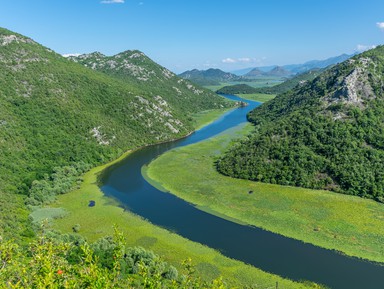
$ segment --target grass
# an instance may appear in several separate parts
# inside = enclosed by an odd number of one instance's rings
[[[34,223],[39,224],[45,220],[46,220],[51,223],[54,219],[63,218],[68,213],[62,208],[51,208],[47,207],[49,208],[39,208],[33,211],[30,215],[31,218]]]
[[[256,101],[261,102],[265,102],[270,100],[274,98],[275,98],[276,95],[274,94],[269,94],[255,93],[253,94],[237,94],[238,96],[242,98]]]
[[[109,165],[105,165],[93,169],[84,175],[84,182],[79,189],[64,195],[60,195],[55,205],[66,210],[67,215],[54,221],[53,228],[65,232],[72,232],[74,224],[79,224],[81,229],[79,233],[92,242],[104,236],[113,234],[113,225],[117,225],[126,237],[128,246],[141,246],[152,250],[161,256],[166,261],[180,268],[181,261],[191,256],[199,275],[206,279],[216,278],[220,275],[224,276],[224,280],[230,285],[242,287],[246,285],[251,285],[263,288],[273,287],[278,281],[282,288],[312,288],[307,284],[296,283],[278,276],[267,273],[238,261],[225,257],[218,252],[205,246],[188,240],[152,224],[140,217],[124,210],[113,200],[104,196],[97,185],[97,175]],[[88,207],[90,199],[95,202],[95,207]]]
[[[254,225],[279,234],[287,236],[325,248],[337,250],[349,255],[384,263],[384,205],[370,200],[330,192],[292,187],[267,184],[231,178],[221,175],[216,171],[214,163],[217,158],[227,147],[230,141],[237,137],[246,133],[252,127],[248,125],[200,143],[172,150],[164,154],[150,164],[147,173],[152,179],[174,194],[196,205],[203,210],[236,219],[240,222]],[[252,190],[254,194],[247,194]]]
[[[53,207],[53,211],[66,212],[63,217],[53,220],[52,227],[62,232],[73,232],[73,227],[78,224],[81,229],[78,233],[84,236],[91,242],[107,235],[113,235],[113,226],[117,225],[126,237],[127,246],[140,246],[152,250],[180,270],[182,260],[191,257],[196,267],[197,274],[207,281],[222,276],[227,285],[239,287],[252,286],[256,288],[274,288],[277,281],[282,288],[314,288],[311,283],[300,283],[279,277],[238,261],[226,257],[214,250],[198,243],[189,240],[152,224],[143,218],[121,208],[117,202],[110,198],[105,197],[97,185],[98,176],[103,170],[126,157],[131,152],[127,152],[114,162],[94,168],[83,176],[84,180],[79,189],[59,196]],[[197,126],[210,122],[218,112],[210,111],[197,116]],[[95,201],[95,207],[87,207],[90,201]]]

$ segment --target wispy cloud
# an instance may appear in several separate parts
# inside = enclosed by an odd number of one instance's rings
[[[379,29],[384,30],[384,22],[377,22],[376,24]]]
[[[125,3],[125,0],[104,0],[99,3],[106,4],[121,4]]]
[[[356,48],[356,51],[359,52],[363,52],[368,50],[373,49],[377,47],[376,45],[366,45],[358,44]]]
[[[238,58],[226,58],[222,60],[222,63],[232,64],[235,63],[253,63],[260,62],[260,59],[247,57],[242,57]]]
[[[76,57],[82,55],[79,53],[70,53],[68,54],[62,54],[62,56],[67,58],[68,57],[75,56]]]
[[[236,59],[230,58],[226,58],[221,61],[224,63],[236,63],[237,62]]]

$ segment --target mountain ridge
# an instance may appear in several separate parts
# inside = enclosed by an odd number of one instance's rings
[[[322,60],[313,60],[307,61],[301,64],[294,64],[282,65],[283,68],[294,73],[302,73],[312,69],[321,68],[325,68],[328,66],[335,64],[340,63],[356,55],[358,53],[347,54],[345,53],[338,56],[330,57],[326,59]],[[243,69],[232,71],[230,72],[240,76],[244,75],[253,69],[257,68],[262,71],[265,72],[269,71],[279,65],[272,65],[274,66],[269,66],[251,67]]]

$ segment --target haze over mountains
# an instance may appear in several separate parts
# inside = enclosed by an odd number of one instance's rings
[[[344,54],[339,56],[329,58],[325,60],[317,60],[309,61],[303,64],[296,64],[280,66],[270,66],[250,68],[229,72],[225,72],[219,69],[198,70],[196,69],[184,72],[178,75],[180,77],[189,80],[197,84],[205,86],[214,85],[220,85],[221,83],[236,82],[245,82],[260,78],[267,78],[269,77],[285,79],[297,74],[303,73],[315,69],[324,68],[344,61],[354,55],[350,55]]]
[[[302,64],[294,64],[280,66],[293,74],[301,73],[317,68],[324,68],[334,64],[340,63],[357,54],[356,53],[350,55],[344,54],[323,60],[314,60],[308,61]],[[233,74],[241,76],[247,74],[252,70],[256,68],[263,72],[267,72],[271,70],[277,66],[263,66],[261,67],[252,67],[239,70],[231,71]]]
[[[311,81],[327,69],[313,69],[306,72],[295,75],[289,78],[285,81],[279,84],[271,86],[263,87],[253,87],[245,83],[225,86],[216,91],[217,93],[222,94],[259,94],[257,93],[266,94],[278,94],[286,92],[293,88],[297,85],[302,85],[309,81]]]

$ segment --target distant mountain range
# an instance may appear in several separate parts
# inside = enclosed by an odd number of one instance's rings
[[[322,60],[315,60],[309,61],[303,64],[295,64],[280,66],[268,66],[248,68],[231,72],[226,72],[219,69],[215,69],[211,68],[207,70],[199,70],[197,69],[186,71],[178,75],[180,77],[191,81],[196,84],[204,86],[209,86],[220,85],[221,83],[236,82],[242,82],[251,81],[260,78],[270,77],[283,78],[289,78],[295,75],[316,69],[322,69],[342,62],[355,55],[342,54],[342,55]]]
[[[221,71],[223,70],[218,69],[198,70],[196,69],[184,72],[178,75],[182,78],[190,81],[196,84],[205,86],[214,85],[220,85],[221,83],[236,82],[242,82],[251,81],[257,78],[264,77],[282,77],[280,78],[288,77],[295,74],[279,66],[273,66],[270,70],[264,71],[257,68],[254,69],[245,75],[241,76],[236,75],[232,73]]]
[[[243,76],[246,78],[258,78],[263,76],[280,77],[288,77],[294,75],[292,74],[296,74],[288,70],[281,66],[276,66],[271,69],[272,70],[267,71],[259,69],[260,68],[255,68],[250,71]]]
[[[281,66],[284,69],[294,74],[301,73],[317,68],[324,68],[328,66],[340,63],[350,58],[357,54],[355,53],[350,55],[344,54],[334,57],[329,58],[324,60],[313,60],[306,62],[302,64],[293,64]],[[267,72],[278,66],[263,66],[261,67],[252,67],[239,70],[232,71],[233,74],[240,76],[244,76],[253,70],[257,68],[260,72]]]

